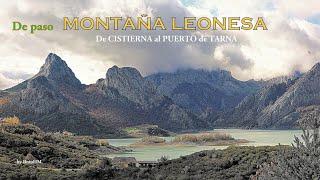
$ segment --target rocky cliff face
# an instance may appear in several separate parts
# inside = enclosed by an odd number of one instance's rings
[[[212,118],[216,126],[225,126],[255,128],[273,128],[284,129],[297,127],[296,123],[299,118],[299,109],[302,109],[312,105],[320,105],[320,64],[318,63],[309,71],[300,77],[287,80],[286,83],[273,84],[264,88],[257,93],[244,99],[235,109],[218,117]]]
[[[127,109],[135,110],[133,118],[137,116],[137,114],[142,114],[142,119],[131,120],[130,125],[135,125],[139,122],[149,123],[158,125],[163,128],[175,131],[193,129],[203,128],[207,126],[207,124],[188,111],[176,104],[169,98],[159,93],[152,82],[141,76],[138,70],[128,67],[119,68],[115,66],[108,70],[105,79],[101,79],[96,83],[96,87],[101,91],[109,98],[117,102],[122,102],[124,108]],[[130,108],[127,106],[131,104]]]
[[[230,72],[221,70],[216,71],[194,70],[181,70],[174,73],[160,73],[149,76],[146,78],[155,84],[159,92],[173,99],[175,103],[190,110],[198,115],[205,112],[208,110],[221,111],[233,108],[246,96],[255,92],[263,86],[263,82],[249,81],[244,82],[234,79]]]
[[[128,67],[119,68],[116,66],[114,66],[108,70],[106,74],[106,78],[102,81],[97,82],[101,88],[105,90],[108,89],[116,89],[120,95],[129,98],[127,99],[143,106],[152,105],[157,99],[161,98],[157,92],[155,86],[149,81],[143,78],[138,70],[134,68]]]

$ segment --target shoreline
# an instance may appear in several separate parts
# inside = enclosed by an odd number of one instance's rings
[[[218,146],[234,146],[248,143],[254,141],[249,141],[245,139],[239,139],[235,140],[222,141],[212,142],[201,142],[197,143],[191,142],[173,142],[157,143],[151,144],[153,143],[148,144],[146,143],[136,143],[126,146],[127,147],[131,148],[140,147],[138,148],[145,147],[165,147],[163,146],[172,147],[188,147],[207,146],[213,146],[211,147]]]

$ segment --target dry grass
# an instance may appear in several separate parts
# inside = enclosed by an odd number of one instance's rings
[[[9,103],[9,100],[5,98],[0,98],[0,105],[4,105]]]
[[[153,136],[147,136],[149,137],[145,137],[141,139],[141,142],[145,144],[154,144],[165,143],[165,140],[162,138],[157,137]]]
[[[17,125],[21,124],[21,122],[19,118],[15,116],[13,117],[7,117],[2,120],[2,123],[6,125]]]
[[[187,134],[179,135],[174,138],[173,142],[190,142],[194,143],[205,142],[212,142],[224,140],[234,140],[234,139],[231,135],[224,133],[204,133],[200,134]]]
[[[99,139],[96,141],[97,145],[102,146],[108,146],[109,144],[109,142],[105,139]]]

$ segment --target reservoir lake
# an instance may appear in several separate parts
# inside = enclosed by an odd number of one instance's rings
[[[241,144],[241,146],[271,146],[280,144],[283,145],[291,145],[294,139],[294,135],[298,136],[299,138],[302,133],[302,130],[255,130],[233,129],[216,129],[211,132],[217,132],[226,133],[237,139],[245,139],[251,142],[247,143]],[[165,156],[171,159],[179,158],[180,157],[204,150],[223,149],[228,147],[226,146],[204,146],[183,145],[179,146],[152,146],[132,147],[128,147],[133,151],[131,152],[113,154],[109,154],[106,156],[110,158],[117,157],[134,157],[138,160],[144,160],[155,161],[159,159],[163,156]],[[108,139],[109,144],[115,146],[123,146],[125,147],[131,144],[138,142],[141,138],[129,138],[127,139]],[[173,136],[171,137],[163,137],[166,141],[170,142],[175,137]]]

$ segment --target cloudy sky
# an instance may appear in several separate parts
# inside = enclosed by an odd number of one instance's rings
[[[107,69],[114,65],[123,66],[133,66],[140,70],[143,75],[159,72],[172,72],[178,69],[195,68],[201,68],[210,70],[219,69],[230,70],[235,77],[242,80],[268,78],[283,75],[288,75],[296,71],[308,71],[315,63],[320,61],[320,5],[319,0],[220,0],[135,0],[109,1],[103,0],[89,1],[18,1],[12,0],[1,2],[0,21],[0,90],[14,85],[30,77],[37,72],[43,63],[48,53],[54,52],[64,59],[74,71],[77,77],[85,84],[93,83],[99,78],[104,77]],[[96,31],[62,31],[62,17],[84,16],[99,17],[111,16],[134,17],[140,16],[142,13],[152,17],[160,16],[167,20],[171,17],[200,16],[214,17],[233,16],[242,17],[249,16],[254,18],[261,16],[265,18],[269,31],[240,31],[236,32],[220,31],[210,31],[211,34],[232,34],[237,37],[238,43],[227,44],[223,43],[216,43],[204,44],[190,43],[170,44],[166,43],[158,44],[147,43],[113,44],[96,44],[95,39],[96,34],[103,35],[111,34],[152,35],[162,34],[175,35],[190,35],[197,32],[145,31],[124,32]],[[54,24],[54,32],[40,32],[33,34],[26,32],[11,31],[13,21],[20,21],[26,24]]]

